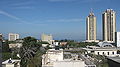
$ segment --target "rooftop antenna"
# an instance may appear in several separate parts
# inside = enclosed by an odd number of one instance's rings
[[[93,10],[91,7],[90,14],[90,15],[94,15]]]
[[[93,13],[93,9],[91,7],[90,13]]]

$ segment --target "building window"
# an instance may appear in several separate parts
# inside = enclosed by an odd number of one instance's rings
[[[109,51],[108,54],[109,56]]]
[[[98,54],[99,56],[99,51]]]
[[[103,54],[104,56],[104,51]]]
[[[119,51],[118,49],[117,54],[120,54],[120,50]]]
[[[94,53],[94,51],[91,51],[91,53]]]
[[[114,52],[111,53],[114,55]]]

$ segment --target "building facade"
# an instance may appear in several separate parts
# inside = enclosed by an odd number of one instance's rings
[[[0,33],[0,41],[3,41],[3,34]]]
[[[42,57],[42,67],[51,67],[52,66],[53,67],[54,62],[58,61],[62,61],[63,59],[63,49],[57,50],[53,49],[49,49],[46,53],[46,55],[45,53]]]
[[[8,38],[9,41],[14,41],[18,39],[19,39],[19,34],[13,33],[9,33],[9,38],[8,36],[9,40]]]
[[[89,15],[88,17],[87,15],[86,22],[86,41],[91,42],[95,42],[96,40],[96,18],[93,12],[91,11]]]
[[[42,67],[96,67],[96,65],[91,61],[87,58],[85,56],[81,55],[78,57],[78,55],[69,53],[66,54],[69,54],[65,56],[71,56],[71,58],[65,58],[64,50],[62,49],[57,50],[53,49],[48,49],[50,50],[47,50],[46,54],[43,54],[42,59]]]
[[[44,41],[49,42],[47,43],[52,44],[54,40],[53,39],[52,35],[50,35],[42,34],[41,36],[41,40]]]
[[[120,32],[115,32],[115,43],[116,47],[120,47]]]
[[[116,15],[115,11],[112,10],[112,9],[108,9],[104,12],[103,12],[102,16],[103,28],[103,40],[109,42],[114,43],[115,42],[115,38],[116,26]]]

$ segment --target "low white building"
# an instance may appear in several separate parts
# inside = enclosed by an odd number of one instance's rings
[[[9,59],[3,62],[2,63],[2,67],[20,67],[20,60],[17,60]]]
[[[46,47],[50,44],[42,44],[42,47]]]
[[[79,57],[78,59],[78,55],[76,55],[69,59],[65,59],[63,55],[63,53],[64,53],[62,49],[58,50],[53,49],[50,49],[46,52],[47,53],[42,56],[42,67],[95,67],[97,66],[92,63],[90,62],[92,61],[87,61],[89,60],[81,55],[82,56],[81,60]]]
[[[103,48],[99,49],[84,49],[87,50],[88,53],[91,53],[97,55],[102,55],[114,57],[114,56],[118,56],[117,51],[117,49],[112,49],[114,48],[108,49],[109,48],[106,49]]]
[[[60,45],[59,44],[59,42],[54,42],[53,44],[56,46]]]
[[[63,59],[63,49],[58,50],[52,49],[50,49],[46,52],[47,53],[42,56],[43,57],[42,62],[42,67],[44,67],[49,66],[47,67],[52,66],[53,66],[53,63],[57,61],[62,61]]]
[[[18,43],[12,44],[13,43],[9,44],[9,48],[12,48],[17,47],[18,48],[22,47],[22,43]]]
[[[111,57],[119,56],[117,53],[118,49],[114,47],[99,47],[93,46],[89,46],[86,48],[82,48],[84,49],[88,52],[86,53],[89,53],[97,55],[103,55]]]

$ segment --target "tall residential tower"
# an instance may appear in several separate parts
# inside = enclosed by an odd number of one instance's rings
[[[86,22],[86,41],[89,42],[95,42],[96,40],[96,18],[93,12],[91,11],[89,15],[88,17],[87,15]]]
[[[114,11],[111,9],[107,9],[102,15],[103,29],[103,41],[110,42],[112,43],[115,42],[115,38],[116,26],[116,15],[115,11]]]

